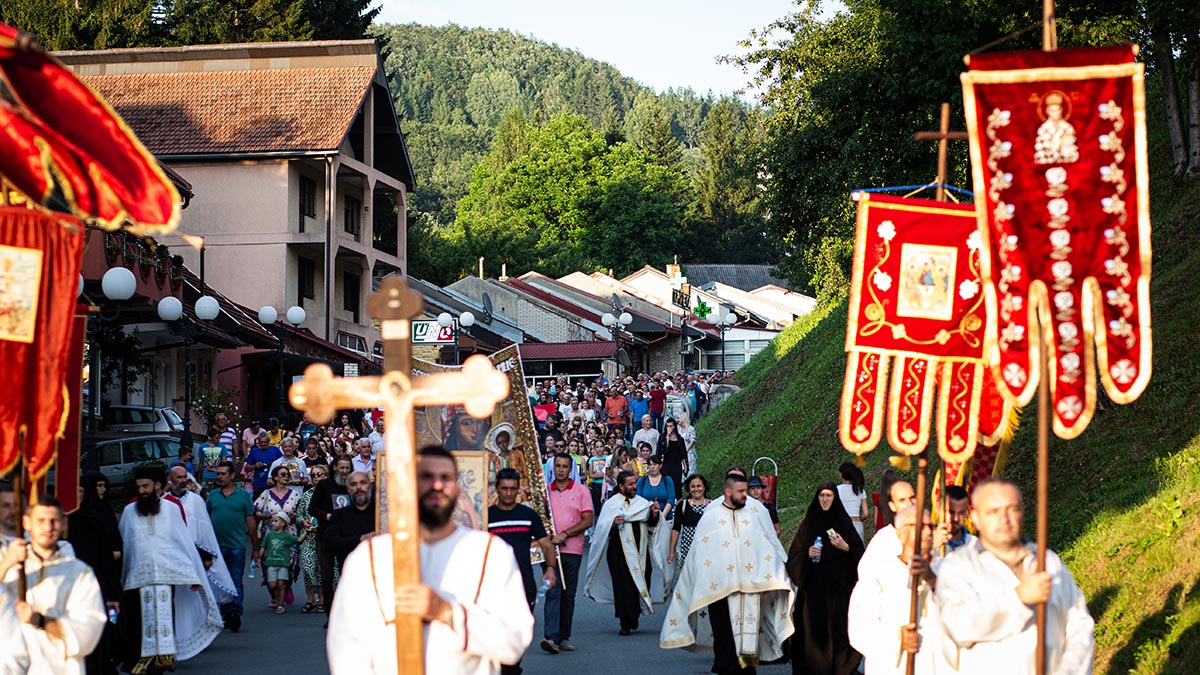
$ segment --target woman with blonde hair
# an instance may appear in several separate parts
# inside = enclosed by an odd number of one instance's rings
[[[678,433],[683,438],[686,450],[687,464],[685,468],[685,474],[699,474],[698,459],[696,449],[696,433],[695,428],[690,423],[690,417],[686,412],[680,414],[678,420]]]

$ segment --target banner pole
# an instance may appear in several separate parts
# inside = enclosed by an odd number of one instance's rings
[[[918,468],[916,492],[916,517],[914,535],[914,545],[913,556],[917,557],[923,555],[922,539],[924,528],[925,493],[927,481],[927,450],[923,450],[918,457]],[[917,625],[920,579],[916,574],[912,574],[910,581],[910,599],[909,624]],[[914,675],[916,654],[908,652],[906,663],[906,675]]]
[[[1037,555],[1036,572],[1045,572],[1048,541],[1049,455],[1050,394],[1049,371],[1046,355],[1043,351],[1039,356],[1038,424],[1037,495],[1036,527]],[[1035,657],[1036,675],[1044,675],[1046,671],[1046,640],[1047,608],[1046,603],[1040,603],[1035,608],[1037,639]],[[1043,51],[1052,52],[1057,50],[1057,38],[1054,0],[1043,0]],[[1043,344],[1050,342],[1044,339]]]

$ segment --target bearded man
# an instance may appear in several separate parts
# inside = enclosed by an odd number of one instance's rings
[[[337,569],[337,561],[332,553],[325,546],[324,539],[334,512],[350,506],[350,497],[348,491],[348,481],[353,469],[352,458],[346,454],[335,459],[329,479],[319,482],[314,489],[309,508],[310,515],[317,519],[316,542],[321,578],[322,596],[327,611],[334,592]]]
[[[206,570],[186,525],[183,506],[175,497],[161,494],[167,477],[161,466],[138,466],[134,473],[138,497],[123,510],[120,527],[125,549],[123,557],[123,633],[128,639],[126,669],[136,675],[173,669],[175,661],[189,659],[204,650],[222,630],[223,624],[217,603],[207,584]]]
[[[523,581],[510,546],[489,534],[456,525],[451,518],[460,493],[455,457],[442,446],[430,446],[418,451],[417,486],[421,540],[420,547],[421,583],[394,587],[391,536],[384,534],[369,539],[348,556],[343,571],[338,601],[332,609],[327,645],[331,674],[396,673],[395,612],[420,617],[424,625],[425,671],[475,675],[500,673],[501,664],[518,662],[531,641],[534,621],[526,602]]]
[[[648,500],[636,494],[637,476],[631,471],[621,471],[616,478],[618,492],[607,500],[601,510],[591,542],[586,567],[586,580],[585,595],[595,601],[604,604],[613,604],[616,617],[620,623],[619,635],[626,636],[638,628],[640,614],[653,612],[651,575],[646,573],[649,565],[663,569],[656,550],[648,546],[651,535],[649,528],[659,522],[660,510],[657,502]],[[654,581],[662,580],[660,575]]]
[[[188,531],[206,569],[208,584],[219,606],[229,602],[237,597],[238,592],[221,552],[211,520],[204,499],[188,489],[190,477],[183,466],[176,465],[168,471],[169,494],[182,504]]]
[[[349,474],[347,490],[351,505],[334,513],[324,536],[323,545],[325,551],[332,555],[339,569],[343,569],[348,555],[362,542],[375,535],[375,512],[371,478],[366,472],[355,471]],[[336,596],[336,588],[326,602],[327,608]]]
[[[785,569],[786,554],[762,503],[747,497],[747,479],[743,474],[728,474],[723,485],[724,499],[708,506],[696,527],[693,542],[667,612],[660,637],[661,648],[686,648],[693,651],[711,651],[715,654],[712,672],[751,675],[759,662],[781,659],[783,642],[793,633],[792,610],[794,594]]]
[[[19,625],[14,635],[0,635],[0,643],[14,650],[14,657],[26,650],[25,670],[5,670],[3,664],[7,656],[0,658],[0,673],[18,672],[36,675],[72,675],[85,673],[84,658],[97,646],[105,625],[105,609],[99,585],[90,567],[74,557],[69,548],[60,548],[57,543],[65,522],[59,502],[52,496],[43,496],[24,515],[24,528],[30,532],[30,542],[20,539],[10,541],[0,557],[0,600],[10,603]],[[18,571],[23,565],[29,584],[25,598],[18,596]]]

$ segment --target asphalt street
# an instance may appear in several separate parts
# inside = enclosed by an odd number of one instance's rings
[[[526,675],[562,675],[566,673],[587,673],[591,675],[627,675],[631,672],[653,672],[657,675],[710,673],[711,656],[678,649],[664,650],[657,645],[665,606],[656,607],[655,614],[642,616],[639,630],[629,637],[617,636],[618,625],[610,605],[598,605],[579,594],[577,599],[572,642],[578,650],[551,655],[541,650],[543,610],[540,601],[534,612],[536,621],[533,641],[522,664]],[[247,594],[245,615],[240,633],[223,632],[208,649],[193,659],[177,664],[176,673],[233,675],[277,672],[320,675],[328,672],[325,650],[324,614],[299,614],[304,602],[302,592],[282,616],[268,610],[268,597],[260,577],[254,580],[245,579]],[[790,672],[790,665],[759,667],[761,675],[783,675]]]

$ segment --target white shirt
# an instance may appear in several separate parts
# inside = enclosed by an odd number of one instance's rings
[[[839,498],[848,515],[852,518],[861,518],[862,512],[862,502],[868,498],[867,494],[865,490],[861,493],[855,495],[852,485],[843,483],[836,486]]]
[[[636,450],[640,442],[644,441],[648,443],[652,449],[656,452],[658,447],[658,443],[660,434],[657,430],[652,427],[648,429],[642,428],[633,434],[632,445],[633,449]]]
[[[377,430],[371,432],[367,437],[371,444],[373,454],[377,454],[385,450],[385,443],[386,437],[383,432]]]
[[[906,672],[907,654],[900,649],[900,628],[909,623],[911,595],[911,578],[908,567],[897,556],[883,557],[877,556],[858,566],[859,578],[850,597],[848,613],[848,632],[850,644],[863,655],[866,675],[902,675]],[[946,672],[940,664],[942,631],[934,596],[923,582],[918,597],[918,623],[921,642],[916,656],[915,675]],[[934,562],[935,573],[939,562]]]
[[[25,623],[20,624],[20,636],[28,650],[29,675],[81,675],[85,672],[83,660],[98,644],[106,622],[105,609],[99,585],[90,567],[77,559],[68,551],[61,548],[50,558],[41,561],[30,546],[25,566],[29,587],[26,596],[34,611],[56,620],[63,632],[63,640],[54,639],[44,630]],[[14,566],[6,574],[0,596],[17,597],[18,566]],[[0,657],[0,668],[6,667],[3,662],[11,656]],[[15,639],[13,644],[19,648],[21,639]]]
[[[1034,659],[1037,636],[1034,608],[1020,601],[1015,589],[1020,584],[1013,571],[976,541],[947,556],[940,567],[936,595],[946,636],[946,656],[959,672],[972,675],[1007,675],[1035,672]],[[1060,558],[1052,551],[1047,551],[1046,570],[1052,577],[1051,597],[1047,605],[1046,651],[1048,675],[1086,675],[1092,672],[1094,645],[1094,622],[1088,611],[1085,598]],[[1036,569],[1035,544],[1026,543],[1032,553],[1024,562],[1026,572]]]
[[[374,465],[375,459],[373,456],[364,461],[361,457],[361,455],[355,454],[352,458],[353,471],[366,473],[370,475]]]
[[[524,585],[511,548],[499,538],[460,526],[449,536],[437,542],[420,545],[421,580],[453,606],[451,626],[439,621],[425,624],[424,635],[426,674],[445,673],[459,675],[487,675],[499,672],[501,663],[518,663],[531,641],[534,621],[525,598]],[[327,651],[331,675],[364,675],[397,672],[395,630],[391,622],[395,615],[392,552],[389,534],[375,536],[369,545],[361,544],[347,558],[329,621]]]

